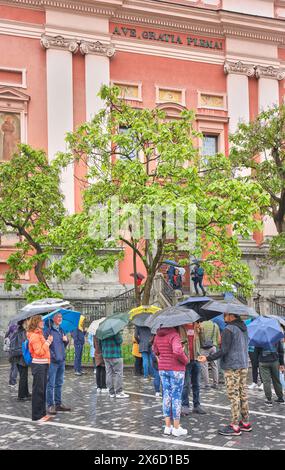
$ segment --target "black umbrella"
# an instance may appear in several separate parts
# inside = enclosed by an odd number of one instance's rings
[[[209,320],[223,313],[231,314],[240,316],[244,316],[257,317],[259,316],[256,311],[252,308],[242,303],[235,299],[229,301],[224,300],[218,301],[209,301],[206,305],[202,306],[200,310],[200,314],[203,320]]]
[[[166,308],[155,314],[145,321],[144,326],[151,328],[151,331],[154,335],[158,329],[163,327],[165,328],[169,328],[184,325],[189,323],[193,323],[200,319],[200,315],[197,314],[194,310],[186,309],[182,307],[175,306]]]
[[[147,313],[143,313],[141,314],[136,315],[132,318],[131,323],[132,323],[136,326],[140,327],[142,326],[146,326],[145,324],[146,320],[150,317],[155,315]]]
[[[209,297],[202,296],[204,297],[195,296],[197,297],[193,296],[195,297],[190,297],[187,299],[179,303],[178,306],[193,310],[199,314],[200,314],[200,309],[207,303],[212,300],[210,297]]]
[[[38,300],[26,305],[25,307],[21,309],[19,314],[10,321],[16,323],[27,319],[33,316],[42,314],[49,313],[59,308],[63,308],[67,309],[71,307],[70,302],[55,298],[47,298]]]

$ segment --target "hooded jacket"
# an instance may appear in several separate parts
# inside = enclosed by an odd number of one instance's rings
[[[223,370],[231,370],[244,369],[248,368],[248,337],[247,328],[245,324],[240,318],[228,324],[222,333],[221,340],[221,349],[216,353],[208,356],[207,359],[210,362],[221,358],[221,366]]]
[[[186,365],[189,361],[189,360],[183,350],[180,336],[175,328],[160,328],[157,332],[153,345],[153,351],[158,358],[158,369],[165,371],[185,371]]]

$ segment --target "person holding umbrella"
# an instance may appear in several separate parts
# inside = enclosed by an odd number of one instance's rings
[[[85,319],[85,318],[82,314],[80,317],[78,328],[75,329],[71,334],[73,338],[74,342],[75,354],[74,363],[74,367],[75,375],[80,376],[84,374],[83,370],[82,369],[82,358],[83,350],[85,342],[85,337],[87,333],[87,332],[84,327]]]
[[[221,349],[217,352],[208,356],[201,356],[197,359],[202,363],[207,361],[211,362],[221,358],[221,366],[224,371],[227,393],[229,399],[231,403],[231,413],[232,417],[231,424],[219,430],[218,433],[227,436],[239,436],[242,432],[248,432],[252,431],[252,427],[249,421],[249,409],[247,393],[248,357],[248,336],[246,324],[241,320],[240,315],[229,313],[224,313],[224,319],[227,325],[222,334],[221,341]]]
[[[152,376],[154,375],[152,366],[151,351],[151,343],[150,345],[152,335],[150,328],[143,326],[135,326],[135,338],[139,346],[139,351],[142,355],[144,376],[144,379],[148,379],[149,375]]]

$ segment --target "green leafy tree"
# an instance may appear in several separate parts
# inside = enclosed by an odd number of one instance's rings
[[[5,276],[5,287],[8,291],[22,286],[19,282],[22,275],[29,271],[34,270],[39,284],[33,287],[28,295],[29,299],[39,298],[43,295],[54,296],[48,285],[49,271],[46,263],[52,252],[52,248],[48,241],[48,234],[51,229],[60,224],[64,215],[63,197],[59,189],[60,181],[60,168],[57,162],[48,163],[46,154],[40,150],[35,150],[27,145],[20,145],[18,152],[14,154],[11,161],[0,164],[0,229],[2,234],[13,232],[20,238],[15,246],[15,250],[9,257],[7,261],[9,268]]]
[[[270,254],[273,258],[284,263],[285,261],[285,105],[280,106],[276,106],[259,114],[257,118],[252,122],[248,124],[243,123],[239,125],[238,130],[231,138],[232,143],[231,158],[234,168],[240,170],[247,169],[249,173],[245,176],[240,176],[239,179],[248,182],[257,182],[267,195],[267,203],[261,206],[259,211],[261,215],[269,215],[274,221],[278,235],[272,239]]]
[[[107,105],[89,122],[85,123],[67,137],[69,151],[58,156],[61,165],[66,165],[73,161],[81,161],[86,168],[83,212],[65,219],[62,226],[52,232],[53,241],[63,247],[64,255],[54,266],[55,274],[68,277],[75,268],[89,275],[98,263],[106,270],[113,266],[118,256],[107,254],[102,260],[94,255],[94,250],[101,248],[110,248],[123,243],[131,248],[133,255],[133,268],[136,275],[138,258],[143,262],[147,275],[143,288],[136,285],[137,301],[148,305],[154,278],[166,257],[176,257],[181,249],[185,255],[185,264],[189,262],[189,256],[199,257],[203,254],[205,271],[216,289],[223,289],[221,282],[239,282],[248,294],[253,285],[248,268],[242,264],[238,241],[238,235],[246,237],[260,225],[253,217],[263,203],[266,197],[257,182],[245,182],[232,178],[231,165],[228,159],[220,154],[202,161],[195,145],[198,135],[193,126],[194,114],[190,111],[182,111],[180,119],[169,121],[161,110],[134,109],[118,98],[119,92],[117,88],[102,87],[101,96]],[[160,220],[161,232],[159,238],[155,232],[154,222],[148,221],[148,237],[139,235],[137,228],[147,222],[143,212],[146,205],[150,207],[162,207]],[[188,209],[191,204],[196,205],[196,243],[185,243],[190,215]],[[171,237],[171,216],[181,210],[188,214],[179,228],[174,227],[174,233]],[[111,215],[114,196],[119,199],[118,207],[113,211],[122,230],[115,234],[111,229],[112,224]],[[108,219],[107,230],[102,234],[102,220]],[[101,236],[94,235],[101,227]],[[136,216],[132,216],[134,206],[137,211]]]

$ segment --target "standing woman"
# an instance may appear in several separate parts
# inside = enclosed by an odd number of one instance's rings
[[[104,392],[108,392],[108,390],[106,386],[106,374],[105,363],[102,354],[101,345],[99,339],[98,339],[95,334],[93,338],[94,344],[95,353],[96,375],[97,393]]]
[[[46,340],[43,334],[44,322],[39,314],[29,319],[27,331],[27,337],[29,341],[29,350],[32,357],[32,362],[31,366],[33,378],[32,395],[32,421],[45,422],[52,417],[46,414],[46,398],[47,380],[50,361],[50,346],[53,340],[53,336],[49,335]]]
[[[181,404],[182,394],[186,365],[189,361],[183,350],[180,336],[176,328],[160,328],[157,332],[153,345],[153,350],[158,359],[158,367],[162,384],[163,402],[163,412],[165,419],[165,425],[164,434],[169,435],[171,434],[177,437],[186,435],[188,431],[180,426]],[[171,424],[171,418],[173,418],[173,427]]]

